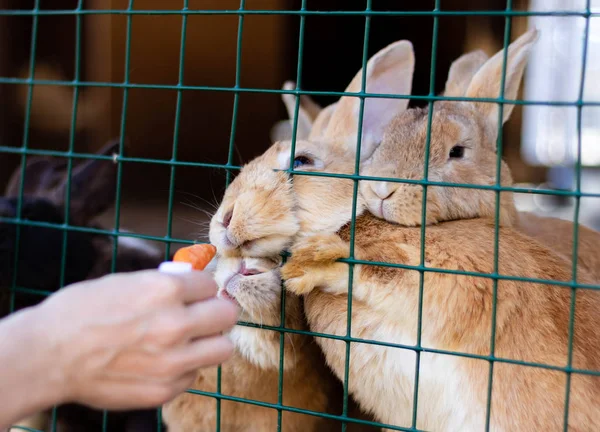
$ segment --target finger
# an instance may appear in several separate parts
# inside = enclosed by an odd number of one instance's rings
[[[77,402],[84,403],[96,409],[122,410],[141,409],[148,409],[158,407],[170,401],[190,388],[194,388],[194,383],[197,375],[197,371],[190,371],[164,382],[156,382],[149,380],[137,380],[134,382],[129,382],[125,380],[105,381],[94,387],[93,391],[90,391],[88,395],[82,395],[77,398]]]
[[[194,338],[211,335],[230,330],[236,323],[238,319],[240,311],[239,307],[230,301],[215,298],[195,303],[187,307],[188,316],[186,325],[188,329],[185,335],[189,338]]]
[[[171,386],[174,396],[168,400],[171,400],[187,390],[193,388],[196,380],[197,374],[197,369],[187,372],[176,379]]]
[[[228,360],[233,354],[234,350],[234,346],[230,339],[225,336],[218,335],[200,339],[183,346],[178,347],[172,351],[172,356],[170,360],[175,365],[174,368],[186,373],[202,368],[216,366]]]
[[[187,304],[204,300],[215,297],[218,289],[216,284],[209,272],[194,271],[189,273],[176,275],[172,275],[172,277],[176,278],[181,288],[182,301]]]
[[[173,346],[188,343],[191,339],[214,335],[228,330],[235,325],[239,312],[238,307],[230,301],[214,298],[184,306],[180,305],[169,308],[153,315],[149,321],[144,336],[139,342],[139,347],[147,352],[158,353]]]
[[[132,351],[113,360],[108,367],[108,371],[112,377],[117,377],[124,382],[129,381],[134,382],[138,380],[157,383],[171,382],[174,378],[202,367],[217,365],[229,358],[233,351],[233,344],[226,336],[218,335],[213,335],[161,350],[148,350]]]

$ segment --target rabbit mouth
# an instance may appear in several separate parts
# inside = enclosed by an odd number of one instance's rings
[[[229,301],[239,306],[240,306],[238,301],[225,289],[224,289],[219,292],[219,298]]]
[[[235,289],[234,284],[234,279],[239,278],[240,274],[239,272],[235,272],[228,276],[219,292],[220,297],[222,297],[228,300],[232,300],[236,303],[238,303],[234,296]]]
[[[219,292],[219,297],[231,301],[235,303],[240,307],[241,305],[236,297],[236,292],[239,287],[241,278],[257,275],[263,273],[257,269],[247,268],[245,263],[246,262],[242,261],[238,270],[230,275],[225,281],[222,288]]]

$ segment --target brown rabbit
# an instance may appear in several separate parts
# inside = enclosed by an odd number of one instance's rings
[[[494,271],[494,225],[489,219],[473,219],[440,224],[426,229],[424,266],[470,273],[463,275],[426,272],[424,277],[421,339],[417,339],[420,306],[419,271],[369,266],[355,266],[352,337],[403,345],[399,348],[355,342],[350,345],[349,388],[362,407],[374,413],[381,422],[411,427],[415,389],[416,351],[421,350],[416,428],[455,432],[485,429],[492,314],[496,306],[495,344],[490,421],[490,430],[555,430],[563,427],[566,375],[562,370],[567,362],[570,302],[570,289],[550,284],[521,282],[505,278],[499,280],[495,304],[493,279],[476,275]],[[229,255],[269,256],[295,242],[289,262],[281,269],[290,289],[298,293],[308,292],[305,305],[310,330],[346,336],[348,280],[347,265],[334,261],[348,254],[349,225],[354,181],[341,178],[295,174],[293,181],[283,172],[273,172],[289,163],[289,143],[276,143],[263,155],[246,166],[225,193],[224,201],[211,222],[211,240]],[[572,366],[584,372],[572,374],[568,426],[573,430],[597,430],[600,424],[596,407],[600,400],[599,388],[592,371],[598,371],[600,343],[597,332],[599,299],[597,292],[581,288],[576,295]],[[359,100],[351,97],[341,98],[318,142],[298,141],[293,164],[302,170],[340,174],[353,173]],[[356,222],[356,256],[361,259],[398,263],[403,266],[420,265],[421,229],[394,225],[370,216],[363,216]],[[566,259],[510,227],[500,229],[499,274],[568,281],[570,276]],[[389,122],[386,102],[378,98],[366,101],[362,158],[366,159],[382,138],[382,127]],[[345,342],[318,336],[329,365],[340,378],[344,376]],[[367,92],[393,93],[388,84],[370,87],[371,81],[387,75],[376,68],[387,62],[370,61],[367,70]],[[404,56],[405,71],[412,70],[412,54]],[[358,195],[357,215],[364,212],[364,200]],[[582,270],[580,282],[591,282]],[[513,364],[514,360],[530,362],[529,366]],[[395,114],[407,106],[395,105]],[[466,352],[462,357],[446,351]],[[406,75],[396,74],[396,79],[406,80]],[[551,368],[535,367],[539,364],[550,364]],[[331,235],[341,229],[340,236]]]
[[[298,232],[322,231],[334,232],[343,226],[351,216],[353,182],[348,180],[330,179],[296,175],[292,184],[287,173],[274,171],[273,168],[284,169],[289,167],[291,142],[277,142],[263,155],[245,166],[227,190],[222,204],[211,222],[210,239],[218,248],[221,254],[233,256],[274,256],[291,243]],[[338,141],[328,134],[328,126],[335,110],[338,114],[335,126],[339,128],[348,116],[347,111],[358,98],[345,97],[337,104],[331,105],[320,112],[311,126],[310,136],[314,141],[298,140],[293,165],[303,170],[336,172],[349,174],[353,171],[356,140],[356,124],[345,124],[354,134],[354,139]],[[384,92],[410,95],[414,63],[412,45],[407,41],[399,41],[383,49],[370,59],[366,71],[366,90],[370,92]],[[365,108],[365,125],[370,134],[365,136],[362,148],[365,155],[370,154],[381,137],[384,125],[389,122],[394,114],[406,108],[408,99],[377,99],[367,101]],[[314,206],[297,206],[295,195],[296,191],[315,197]],[[322,216],[316,211],[320,205],[333,206],[339,220]],[[363,70],[359,70],[346,91],[356,92],[360,90]],[[369,419],[357,410],[349,410],[350,418]],[[370,430],[357,425],[349,425],[348,430]],[[330,196],[331,187],[340,187],[344,190]],[[338,112],[336,108],[340,102],[343,109]]]
[[[306,232],[312,230],[334,232],[343,226],[351,216],[353,181],[332,179],[296,175],[293,184],[286,173],[274,171],[273,168],[284,169],[289,167],[291,142],[275,143],[265,154],[246,165],[227,190],[221,206],[211,221],[210,240],[224,256],[278,256],[281,250],[289,246],[301,228]],[[297,141],[293,165],[303,170],[336,172],[349,174],[353,172],[355,140],[339,142],[326,134],[328,121],[333,117],[322,114],[325,110],[333,114],[333,108],[328,107],[318,115],[310,132],[319,136],[318,141]],[[366,71],[366,90],[372,92],[387,90],[391,93],[409,95],[411,89],[414,61],[412,46],[408,41],[399,41],[383,49],[370,59]],[[377,98],[365,104],[366,124],[369,131],[383,131],[384,124],[390,121],[394,113],[406,108],[409,100]],[[305,210],[296,204],[295,191],[303,192],[305,196],[315,196],[315,201]],[[370,154],[381,137],[371,133],[365,140],[362,147],[365,154]],[[358,92],[360,88],[363,70],[359,70],[346,91]],[[358,410],[349,409],[349,417],[364,420],[371,420]],[[353,424],[348,426],[348,430],[357,431],[371,429]],[[358,98],[346,97],[341,100],[346,107]],[[339,111],[337,118],[338,124],[346,119],[345,111]],[[339,221],[330,219],[330,205],[334,208]],[[317,210],[322,205],[329,210],[323,218]],[[340,186],[343,190],[331,196],[329,191]],[[356,138],[356,125],[347,125],[353,131]],[[324,126],[320,129],[315,125],[320,122]]]
[[[425,271],[421,292],[419,272],[405,268],[355,265],[353,283],[352,335],[368,342],[354,343],[351,348],[349,378],[350,390],[364,408],[375,413],[378,420],[397,426],[439,431],[475,431],[485,429],[488,387],[491,326],[494,307],[494,283],[490,278]],[[554,285],[502,279],[498,282],[495,321],[495,342],[490,421],[490,430],[557,430],[564,426],[566,375],[562,370],[568,361],[571,290]],[[490,274],[494,272],[494,222],[489,219],[460,220],[428,227],[421,245],[421,229],[391,225],[368,214],[357,219],[354,255],[359,260],[396,263],[405,266],[420,266],[421,248],[425,247],[424,264],[428,268]],[[346,336],[349,279],[348,266],[335,260],[349,257],[350,226],[346,225],[337,235],[319,234],[297,240],[291,251],[293,255],[281,270],[289,291],[307,295],[305,306],[309,325],[314,332]],[[596,329],[600,322],[600,294],[593,290],[578,290],[575,301],[572,366],[584,372],[571,376],[568,427],[573,430],[597,430],[600,426],[600,415],[595,408],[600,401],[600,380],[593,375],[600,370],[600,338]],[[568,260],[507,225],[500,230],[498,274],[568,282],[571,277]],[[346,344],[334,339],[318,338],[329,364],[340,378],[345,374]],[[298,206],[305,207],[318,198],[295,189]],[[382,146],[401,137],[392,130],[403,125],[394,120],[384,137]],[[420,347],[418,405],[414,407],[416,354]],[[322,217],[339,218],[337,208],[321,206],[318,210]],[[370,340],[401,345],[397,348],[367,344]],[[592,278],[581,269],[579,282],[591,284]],[[417,411],[416,424],[412,425],[413,409]],[[556,370],[540,368],[538,364],[550,365]],[[514,360],[527,362],[528,366],[513,364]],[[331,194],[344,193],[344,189],[336,188]],[[467,357],[451,355],[458,351]]]
[[[278,403],[281,333],[271,330],[237,325],[229,334],[237,347],[233,357],[222,366],[221,383],[221,394],[259,401],[270,404]],[[281,281],[279,271],[280,260],[228,258],[220,258],[217,263],[215,278],[220,288],[219,296],[236,301],[242,308],[241,320],[269,326],[279,326],[281,315]],[[283,389],[282,402],[284,406],[324,413],[329,412],[333,391],[336,387],[335,379],[327,369],[320,350],[311,338],[296,334],[286,333],[283,350]],[[171,432],[206,432],[216,430],[216,403],[214,398],[190,393],[185,393],[163,407],[163,418]],[[223,400],[221,404],[220,430],[240,432],[277,430],[278,414],[276,409],[252,404]],[[334,423],[309,415],[283,411],[281,421],[282,431],[318,431],[333,430]],[[307,330],[300,297],[287,293],[285,301],[285,327],[298,330]],[[217,392],[217,368],[199,370],[193,389],[207,392]]]
[[[498,105],[490,103],[439,101],[433,105],[428,172],[428,177],[431,181],[490,186],[496,185],[497,160],[496,143],[498,132]],[[428,109],[410,109],[394,119],[383,144],[378,147],[371,158],[363,164],[361,175],[416,180],[423,179],[428,120]],[[360,181],[360,190],[371,213],[386,220],[406,226],[419,226],[422,222],[422,209],[423,189],[421,185],[381,181]],[[480,50],[461,57],[451,66],[444,95],[458,97],[497,98],[500,91],[504,52],[500,51],[490,59]],[[452,187],[428,186],[427,191],[427,225],[452,220],[478,217],[495,218],[496,192],[492,190]],[[501,192],[500,225],[511,226],[541,242],[570,260],[573,255],[573,223],[555,218],[541,217],[529,212],[517,212],[511,192]],[[504,98],[515,100],[530,50],[537,39],[537,32],[531,30],[512,44],[508,50]],[[600,233],[580,225],[578,254],[579,266],[587,270],[596,281],[600,281]],[[513,183],[508,165],[501,161],[501,183],[510,187]],[[505,123],[510,117],[514,104],[504,106],[502,119]]]
[[[237,391],[242,398],[263,400],[266,396],[274,404],[277,399],[278,360],[279,352],[279,334],[271,332],[271,350],[272,364],[260,368],[239,352],[253,354],[264,350],[254,343],[245,346],[248,341],[252,342],[265,331],[241,327],[240,336],[235,337],[235,342],[244,343],[231,361],[223,365],[222,390],[223,394],[232,394]],[[293,380],[288,380],[288,374],[284,379],[284,388],[306,387],[307,378],[321,375],[322,386],[326,386],[326,406],[321,400],[313,410],[323,410],[327,408],[330,413],[341,414],[341,390],[339,382],[331,383],[329,373],[320,368],[325,363],[318,345],[300,344],[296,342],[292,345],[295,355],[302,353],[297,362],[301,372],[295,372]],[[166,406],[165,421],[172,430],[213,430],[216,422],[214,415],[214,401],[197,395],[185,394]],[[259,274],[233,277],[240,267],[241,258],[220,256],[217,261],[216,278],[222,288],[220,293],[228,293],[224,286],[229,286],[233,279],[245,283],[251,293],[258,289],[267,289],[278,294],[281,284],[278,268],[273,270],[272,259],[251,259]],[[276,427],[277,414],[271,409],[224,401],[222,418],[230,419],[231,423],[221,423],[221,430],[242,430],[247,427],[251,430],[265,430]],[[306,95],[300,101],[297,137],[314,137],[323,133],[336,103],[322,109]],[[332,430],[337,427],[335,422],[311,421],[307,423],[304,416],[287,412],[282,423],[283,430]],[[278,298],[270,304],[271,314],[267,310],[256,312],[250,320],[260,320],[264,324],[270,324],[264,318],[279,322],[280,302]],[[216,370],[199,372],[195,389],[216,389]],[[272,139],[291,139],[293,126],[289,120],[283,120],[272,129]],[[353,400],[349,400],[348,417],[367,421],[374,421],[358,409]],[[287,402],[284,394],[284,404],[296,407],[300,404],[307,404],[306,393],[301,391]],[[288,324],[290,294],[286,298],[286,327],[304,328],[304,321],[298,321],[298,315]],[[379,430],[371,426],[349,423],[346,428],[350,432],[363,432]],[[291,118],[295,109],[295,97],[284,94],[282,98]],[[295,222],[284,217],[280,228],[287,232],[294,232],[298,229]],[[303,315],[303,309],[296,296],[292,296],[292,313]],[[272,148],[278,152],[271,154],[281,160],[285,151],[289,160],[289,142],[288,148],[282,149],[277,145]],[[219,250],[227,256],[232,247],[220,247],[224,245],[212,236],[214,243],[220,245]],[[252,371],[248,379],[240,379],[238,371]],[[247,177],[247,173],[252,173],[252,163],[242,172],[242,177]],[[253,245],[249,241],[245,246],[261,251],[262,245]],[[243,296],[242,302],[257,301],[250,296]],[[295,85],[291,82],[286,82],[283,89],[292,89]],[[308,370],[300,365],[301,360],[312,365]],[[265,251],[282,250],[277,246],[272,248],[267,244]],[[310,399],[314,399],[316,388],[309,391]],[[254,184],[259,188],[262,181],[273,180],[269,177]],[[228,191],[232,194],[236,188],[233,184]],[[270,172],[278,182],[279,174]],[[277,238],[269,238],[268,242],[277,242]],[[262,171],[262,165],[257,165],[258,173]],[[270,256],[271,252],[262,255],[259,251],[258,256]],[[231,221],[234,216],[222,215]],[[225,405],[231,409],[225,415]],[[358,73],[354,86],[359,81]],[[291,335],[294,341],[299,336]],[[239,293],[235,298],[240,302]],[[248,334],[255,336],[249,339]],[[225,381],[227,375],[230,379]]]

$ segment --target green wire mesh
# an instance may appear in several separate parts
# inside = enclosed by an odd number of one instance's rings
[[[486,431],[490,428],[493,365],[498,362],[565,372],[567,376],[565,395],[564,430],[568,429],[570,386],[572,373],[600,376],[600,371],[572,368],[572,350],[576,289],[600,289],[597,285],[577,284],[578,223],[581,197],[600,198],[600,194],[581,192],[582,106],[600,106],[600,102],[583,102],[590,18],[600,17],[600,12],[592,12],[588,0],[584,11],[529,12],[513,10],[512,0],[507,0],[504,11],[443,11],[440,6],[441,0],[436,0],[432,11],[378,11],[372,9],[372,0],[366,0],[366,9],[354,11],[316,11],[307,9],[307,0],[302,0],[300,10],[247,10],[245,0],[241,0],[236,10],[191,10],[185,0],[181,10],[134,10],[134,0],[130,0],[125,10],[89,10],[84,8],[83,0],[79,0],[75,9],[61,10],[40,10],[40,0],[35,0],[33,9],[0,10],[0,16],[32,17],[29,78],[0,77],[0,84],[25,85],[28,89],[21,147],[0,146],[0,153],[20,155],[20,174],[24,179],[27,156],[51,156],[67,158],[67,172],[70,179],[74,159],[112,160],[107,156],[74,152],[79,90],[86,87],[118,88],[123,90],[119,153],[115,160],[118,164],[114,229],[110,230],[69,225],[70,182],[67,186],[64,225],[30,221],[21,218],[24,181],[20,185],[16,218],[0,218],[2,222],[14,224],[16,228],[15,269],[11,291],[11,310],[16,293],[51,294],[15,285],[21,226],[34,226],[63,230],[63,242],[61,273],[61,287],[65,279],[67,238],[68,232],[85,232],[110,236],[114,239],[126,237],[165,242],[167,258],[173,242],[192,245],[192,241],[172,237],[172,220],[176,171],[178,167],[214,168],[226,171],[226,185],[230,183],[232,173],[240,168],[233,164],[234,146],[238,117],[239,98],[242,93],[288,94],[337,97],[347,95],[360,98],[359,126],[354,174],[295,172],[292,161],[287,172],[293,175],[308,175],[350,179],[354,182],[349,259],[340,260],[349,264],[347,328],[345,337],[285,328],[285,296],[281,296],[281,326],[272,326],[243,322],[238,324],[280,333],[280,356],[278,400],[275,404],[235,397],[221,392],[221,370],[219,366],[216,393],[189,389],[189,393],[215,398],[217,423],[216,430],[220,430],[221,401],[231,401],[275,409],[278,414],[278,431],[282,430],[282,413],[286,411],[339,420],[344,432],[349,422],[405,431],[416,431],[418,399],[420,357],[422,353],[434,353],[489,361],[489,372],[486,417]],[[493,16],[505,18],[504,49],[510,44],[512,18],[534,16],[585,17],[585,33],[581,59],[582,64],[578,98],[575,102],[509,100],[503,97],[507,54],[505,49],[501,91],[498,99],[476,99],[499,104],[573,106],[577,109],[577,144],[576,187],[574,191],[562,191],[501,186],[502,124],[503,109],[499,110],[497,173],[496,184],[491,186],[428,181],[428,163],[424,164],[423,179],[415,180],[360,176],[359,171],[364,103],[366,97],[403,98],[428,102],[428,111],[425,162],[429,161],[430,134],[434,101],[440,100],[468,101],[474,99],[463,97],[444,97],[435,95],[434,90],[438,43],[439,17]],[[494,269],[492,274],[432,268],[425,266],[425,252],[422,246],[419,266],[358,260],[354,258],[355,219],[359,179],[378,180],[421,185],[423,189],[422,219],[426,219],[427,186],[445,186],[491,190],[496,194]],[[360,91],[355,93],[302,90],[302,72],[306,18],[310,16],[364,16],[362,70],[366,70],[372,17],[387,16],[407,17],[424,16],[433,19],[429,94],[413,96],[365,93],[366,77],[363,72]],[[572,278],[569,282],[502,275],[498,273],[499,205],[501,192],[512,192],[573,197],[575,202],[573,237]],[[497,284],[500,279],[555,285],[571,290],[568,361],[565,367],[495,357],[495,347]],[[425,272],[433,272],[489,278],[493,279],[493,294],[490,355],[479,355],[428,348],[421,345],[423,286]],[[351,342],[410,350],[416,353],[415,383],[411,427],[402,427],[348,417],[348,386]],[[417,270],[420,276],[417,344],[412,346],[352,337],[351,330],[353,269],[355,264],[372,265]],[[344,397],[342,415],[334,415],[285,406],[283,400],[284,337],[286,333],[341,340],[346,344],[346,367],[343,381]],[[241,87],[241,58],[245,17],[251,15],[288,15],[298,17],[300,24],[296,87],[293,91]],[[233,87],[193,86],[184,84],[184,73],[187,21],[193,15],[229,15],[238,16],[235,83]],[[183,91],[212,91],[233,93],[233,108],[227,160],[226,164],[178,161],[178,147]],[[172,15],[181,16],[181,34],[177,85],[137,84],[130,82],[132,19],[141,15],[167,16]],[[127,108],[130,89],[158,89],[175,90],[177,94],[171,160],[148,159],[124,156],[122,144],[127,133]],[[161,237],[119,231],[123,163],[164,165],[170,168],[167,227],[165,236]],[[122,82],[89,82],[80,80],[82,16],[99,14],[126,16],[125,74]],[[32,95],[34,85],[58,85],[74,88],[72,118],[67,152],[29,149],[29,141]],[[49,80],[34,80],[39,17],[52,15],[72,15],[76,19],[75,72],[73,81]],[[295,113],[293,121],[291,154],[294,156],[300,98],[296,98]],[[113,245],[112,272],[116,270],[117,241]],[[426,224],[421,224],[421,245],[425,244]],[[56,409],[53,409],[52,431],[56,430]],[[104,413],[103,430],[107,430],[108,413]],[[161,417],[158,409],[158,429],[161,430]]]

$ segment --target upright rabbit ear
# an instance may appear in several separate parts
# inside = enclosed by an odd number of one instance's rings
[[[66,159],[54,159],[38,157],[32,157],[27,160],[24,176],[24,186],[23,193],[25,196],[38,197],[43,197],[49,194],[64,178],[67,166]],[[5,190],[5,197],[15,197],[19,196],[21,181],[21,168],[20,166],[15,169],[12,175]]]
[[[296,134],[297,139],[306,139],[310,134],[314,121],[321,111],[321,107],[307,95],[301,95],[298,111],[297,129]],[[287,127],[281,122],[277,123],[272,130],[271,137],[273,141],[287,139],[291,139],[293,129],[296,106],[296,96],[289,94],[282,94],[282,98],[288,114],[289,119],[287,122],[289,126]],[[283,90],[292,90],[296,88],[295,82],[291,81],[286,81],[283,86]]]
[[[310,122],[314,124],[315,120],[319,115],[323,108],[317,103],[308,95],[302,94],[300,97],[300,108],[310,120]],[[292,83],[293,87],[295,87],[295,83]]]
[[[309,141],[318,139],[322,136],[329,125],[331,119],[333,114],[337,108],[339,102],[336,102],[324,108],[323,108],[315,119],[310,133],[308,137]]]
[[[512,100],[516,99],[519,87],[532,47],[539,37],[539,33],[536,29],[532,29],[521,36],[508,47],[505,74],[504,98]],[[468,86],[465,96],[476,98],[499,98],[502,78],[504,55],[503,49],[485,63],[477,72]],[[498,133],[498,104],[492,103],[474,102],[476,110],[484,116],[488,133],[491,139],[495,140]],[[515,105],[511,104],[503,104],[503,123],[508,120]]]
[[[368,93],[381,94],[410,95],[411,91],[414,68],[414,56],[412,44],[408,41],[402,40],[391,44],[378,52],[368,61],[365,72],[366,86],[365,91]],[[361,152],[361,158],[364,159],[370,156],[382,139],[385,128],[398,113],[406,109],[409,99],[390,99],[377,97],[365,99],[362,127]],[[355,151],[358,132],[358,123],[360,111],[360,98],[351,96],[343,96],[339,101],[332,115],[324,135],[326,139],[342,140],[347,150]],[[362,68],[355,76],[347,88],[346,92],[361,92]]]
[[[475,50],[460,57],[451,64],[443,95],[451,97],[459,97],[464,96],[475,74],[489,58],[482,50]]]
[[[71,177],[71,189],[70,212],[71,220],[78,224],[85,225],[108,209],[114,202],[116,194],[116,177],[117,165],[114,161],[93,159],[83,162],[73,169]],[[64,205],[68,178],[54,190],[51,200],[58,205]],[[110,142],[98,151],[97,155],[110,156],[115,155],[119,148],[119,141],[115,140]]]
[[[307,95],[301,95],[300,100],[300,105],[298,111],[298,118],[296,135],[297,139],[306,139],[309,135],[313,127],[313,123],[321,111],[321,107]],[[296,103],[296,96],[289,94],[282,94],[282,99],[288,114],[288,119],[279,121],[271,128],[270,137],[272,142],[291,140],[292,136]],[[295,82],[291,81],[286,81],[283,86],[282,90],[292,90],[296,88]]]
[[[306,95],[301,95],[300,101],[297,137],[301,139],[316,140],[321,137],[328,126],[333,113],[337,106],[337,102],[323,108]],[[272,143],[279,141],[291,140],[292,136],[292,129],[293,125],[291,120],[281,120],[272,127],[270,133]],[[290,117],[292,119],[295,108],[295,98],[287,100],[284,98]],[[309,119],[308,133],[306,135],[306,129],[301,129],[301,117]],[[295,84],[291,82],[287,82],[291,87],[289,88],[294,88]],[[286,97],[291,95],[282,95]]]
[[[292,125],[290,120],[280,120],[274,124],[271,128],[270,133],[270,137],[271,143],[282,141],[286,141],[291,140],[292,136]]]

